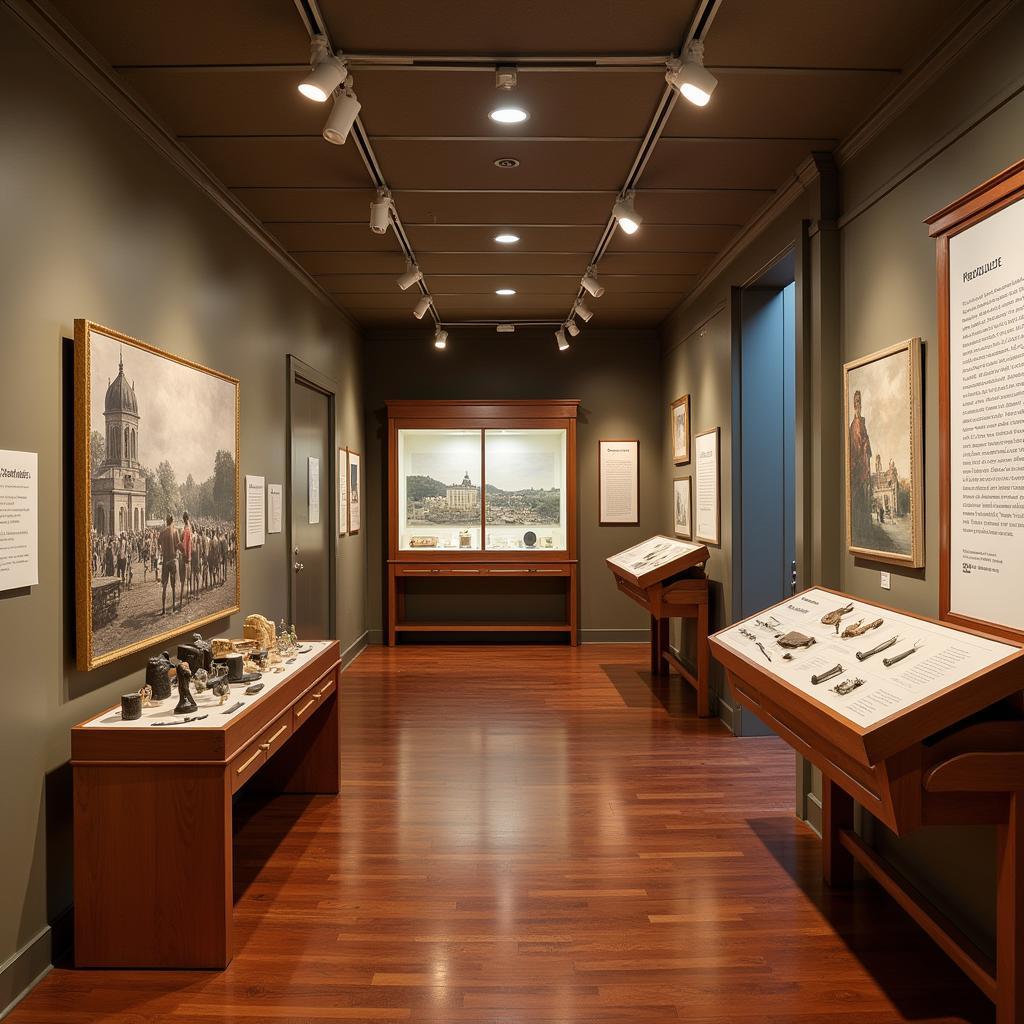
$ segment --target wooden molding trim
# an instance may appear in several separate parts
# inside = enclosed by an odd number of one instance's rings
[[[193,153],[180,143],[174,133],[127,85],[84,38],[44,0],[0,0],[1,4],[30,32],[89,85],[140,135],[162,156],[188,179],[314,296],[340,314],[357,334],[361,330],[349,313],[335,302],[305,269],[301,267],[261,223]]]

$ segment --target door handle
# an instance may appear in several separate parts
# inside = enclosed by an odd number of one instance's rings
[[[296,572],[302,571],[304,568],[304,564],[300,562],[296,561],[294,564],[294,568]]]

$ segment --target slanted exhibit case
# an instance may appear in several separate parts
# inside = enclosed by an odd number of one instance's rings
[[[459,401],[389,401],[389,560],[388,641],[394,643],[399,633],[480,630],[565,633],[576,642],[576,422],[579,400],[493,402]],[[493,594],[498,580],[520,578],[564,580],[564,614],[553,620],[482,617],[477,621],[460,621],[453,616],[421,617],[406,614],[410,581],[437,578],[486,581],[479,586],[469,582],[461,590],[477,587],[479,595]]]

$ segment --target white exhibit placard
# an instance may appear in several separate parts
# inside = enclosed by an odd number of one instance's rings
[[[1024,203],[1020,200],[949,238],[949,611],[954,614],[1024,631],[1024,598],[1020,582],[1024,576],[1024,405],[1020,398],[1024,378]]]
[[[639,440],[599,440],[599,463],[598,468],[599,490],[599,525],[636,525],[639,521]]]
[[[338,536],[345,535],[348,531],[348,450],[343,448],[338,450],[337,470],[338,474],[337,494],[338,498]]]
[[[308,523],[314,526],[320,522],[320,459],[315,457],[308,457]]]
[[[267,499],[268,503],[267,516],[267,534],[276,534],[282,532],[283,488],[282,484],[267,484]]]
[[[694,444],[695,484],[695,539],[705,543],[720,544],[720,524],[719,429],[715,428],[696,435]]]
[[[714,639],[858,726],[867,728],[1019,653],[1019,648],[938,623],[903,614],[872,604],[813,588],[716,634]],[[838,625],[822,622],[822,618],[843,608]]]
[[[38,453],[0,450],[0,591],[38,585]]]
[[[361,464],[360,455],[353,451],[348,451],[348,484],[347,488],[348,506],[348,524],[349,532],[353,534],[358,533],[361,527]]]
[[[266,500],[265,477],[246,474],[245,479],[245,521],[246,525],[245,540],[246,548],[262,546],[265,542]]]
[[[701,549],[703,545],[658,535],[608,557],[607,561],[634,576],[643,576]]]

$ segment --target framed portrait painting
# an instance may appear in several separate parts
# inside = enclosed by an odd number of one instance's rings
[[[922,406],[921,387],[922,346],[920,338],[913,338],[844,365],[846,522],[848,551],[858,557],[916,568],[923,566]]]
[[[89,320],[75,320],[75,470],[77,665],[87,671],[135,652],[156,649],[160,644],[239,610],[239,381]]]
[[[673,464],[687,464],[690,460],[690,395],[686,394],[675,400],[671,405],[671,423],[673,458]]]
[[[678,478],[673,481],[674,523],[674,531],[676,536],[687,540],[692,540],[692,498],[691,477]]]

